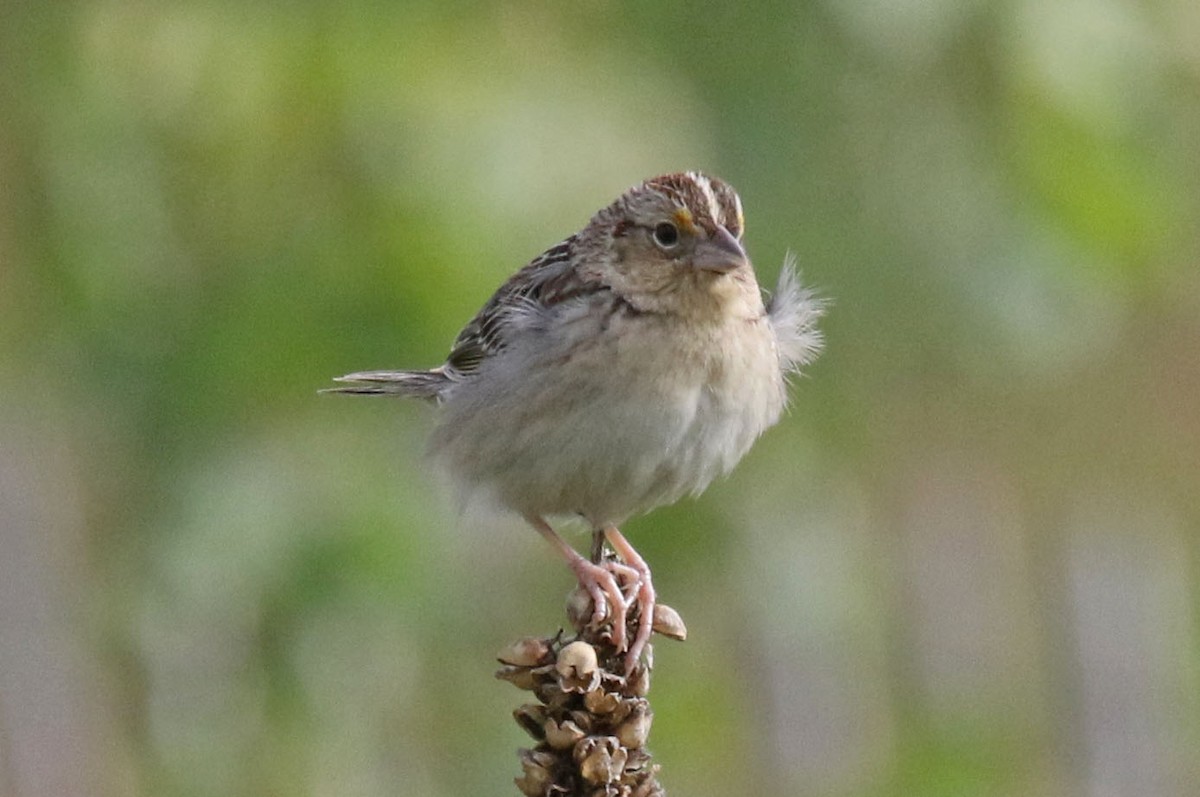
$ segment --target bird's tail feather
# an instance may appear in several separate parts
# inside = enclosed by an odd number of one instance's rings
[[[336,382],[349,383],[345,386],[326,389],[320,392],[360,395],[378,395],[419,398],[435,401],[450,384],[450,379],[442,368],[420,371],[373,371],[357,372],[334,378]]]

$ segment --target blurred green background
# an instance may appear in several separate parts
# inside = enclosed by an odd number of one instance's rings
[[[427,406],[316,395],[330,377],[357,369],[437,365],[458,329],[506,276],[640,179],[681,168],[705,169],[735,184],[747,209],[749,250],[768,285],[791,248],[810,282],[832,299],[825,356],[794,387],[793,410],[731,477],[703,496],[630,523],[625,530],[654,566],[660,595],[688,620],[689,642],[656,644],[654,749],[671,795],[1197,795],[1200,791],[1200,10],[1193,0],[897,0],[681,4],[61,0],[0,3],[0,790],[15,796],[510,795],[523,736],[508,715],[523,695],[492,678],[493,653],[515,637],[557,629],[570,576],[541,540],[516,520],[460,516],[420,457],[433,416]]]

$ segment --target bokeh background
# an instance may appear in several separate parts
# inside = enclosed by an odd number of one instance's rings
[[[508,716],[523,695],[492,678],[494,652],[518,636],[557,629],[570,576],[538,537],[512,518],[461,517],[421,459],[430,407],[316,395],[331,376],[362,368],[436,365],[458,329],[508,273],[572,231],[629,185],[666,170],[704,168],[733,182],[747,206],[749,250],[768,285],[789,248],[831,305],[827,354],[795,385],[792,411],[731,477],[701,497],[632,522],[625,529],[654,566],[660,595],[688,620],[690,641],[657,643],[653,747],[671,794],[1136,796],[1200,794],[1200,7],[1192,0],[825,0],[759,3],[532,3],[11,0],[0,8],[0,792],[13,797],[512,794],[522,734]]]

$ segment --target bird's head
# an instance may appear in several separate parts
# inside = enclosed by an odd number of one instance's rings
[[[588,260],[596,264],[594,276],[620,293],[635,306],[652,311],[723,315],[732,312],[761,312],[761,300],[751,265],[741,242],[744,224],[740,199],[734,189],[722,180],[692,171],[658,176],[632,188],[593,218],[579,240],[597,257]]]

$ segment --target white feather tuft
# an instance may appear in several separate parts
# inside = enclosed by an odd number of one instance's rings
[[[800,368],[814,361],[820,353],[824,344],[823,337],[817,326],[817,322],[824,314],[826,303],[802,285],[796,270],[795,256],[790,251],[785,258],[776,288],[767,304],[767,312],[777,338],[780,358],[785,372],[798,372]]]

